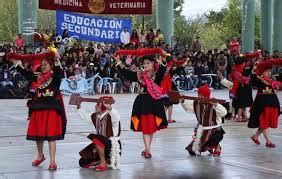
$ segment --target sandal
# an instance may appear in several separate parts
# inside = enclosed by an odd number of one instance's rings
[[[102,172],[108,170],[108,167],[106,166],[97,166],[93,169],[98,172]]]
[[[220,145],[219,150],[215,149],[213,153],[213,157],[219,157],[221,154],[221,147]]]
[[[176,121],[171,119],[167,121],[169,122],[167,123],[175,123]]]
[[[146,159],[152,158],[152,155],[144,150],[143,152],[142,150],[141,156],[145,158]]]
[[[144,159],[148,159],[152,158],[152,154],[146,152],[144,156],[146,158]]]
[[[45,159],[46,161],[45,155],[44,157],[44,153],[39,161],[38,159],[37,159],[32,162],[32,166],[37,166],[41,164]]]
[[[277,147],[276,146],[275,144],[271,143],[266,143],[266,147],[273,148]]]
[[[243,118],[242,116],[240,117],[235,117],[235,121],[238,122],[245,122],[249,119]]]
[[[56,170],[57,168],[57,166],[55,162],[53,162],[53,163],[49,165],[49,170],[52,171]]]
[[[258,145],[260,145],[260,141],[259,140],[254,138],[254,134],[251,138],[254,143]]]

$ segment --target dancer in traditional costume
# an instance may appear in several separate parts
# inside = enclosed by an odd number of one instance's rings
[[[251,106],[253,102],[252,91],[251,85],[250,82],[250,78],[248,75],[246,70],[244,70],[245,62],[243,58],[239,57],[237,57],[234,62],[235,63],[233,73],[229,76],[231,76],[233,82],[233,86],[231,90],[230,91],[230,96],[232,96],[232,106],[235,110],[235,120],[238,122],[245,122],[249,119],[246,112],[246,108]]]
[[[282,65],[282,59],[277,60],[270,60],[260,63],[255,67],[251,76],[252,78],[252,83],[257,87],[258,91],[253,104],[251,108],[251,112],[249,121],[248,126],[250,128],[258,128],[257,131],[251,138],[254,143],[258,145],[260,144],[259,137],[262,133],[266,140],[266,147],[270,147],[274,148],[276,145],[272,142],[269,131],[269,128],[278,128],[278,117],[280,114],[280,104],[275,91],[282,87],[282,83],[274,80],[271,77],[271,71],[273,65]]]
[[[145,53],[142,53],[143,57],[142,62],[144,70],[135,72],[126,69],[120,60],[119,54],[122,54],[118,51],[116,55],[117,64],[119,67],[118,69],[122,75],[130,81],[139,82],[141,89],[139,93],[134,102],[132,111],[131,120],[131,129],[136,132],[142,132],[144,141],[145,148],[141,155],[147,159],[152,157],[151,149],[151,145],[153,138],[155,132],[161,129],[167,128],[168,124],[165,111],[165,105],[168,104],[168,99],[160,85],[164,77],[166,70],[166,62],[159,61],[160,64],[157,71],[154,70],[154,66],[155,60],[154,56],[143,56],[149,54]],[[133,53],[138,55],[137,51],[132,51]]]
[[[161,83],[161,87],[163,88],[165,94],[166,94],[172,90],[177,91],[177,89],[176,85],[172,82],[173,72],[172,68],[175,63],[174,63],[170,54],[168,54],[166,58],[167,66],[166,72],[164,76],[164,78]],[[168,123],[175,123],[176,121],[172,119],[173,103],[170,102],[166,107]],[[161,55],[160,58],[162,58]]]
[[[38,66],[39,64],[40,72],[38,73],[33,72],[33,77],[34,81],[32,89],[35,91],[35,95],[32,100],[30,105],[31,115],[28,127],[27,134],[27,140],[31,140],[36,141],[37,148],[38,154],[36,159],[32,163],[33,166],[38,166],[46,159],[43,152],[44,141],[48,140],[49,146],[50,161],[49,170],[56,170],[57,166],[55,161],[56,149],[56,140],[63,140],[65,135],[66,127],[66,118],[63,100],[60,90],[60,85],[63,74],[61,68],[60,61],[55,58],[55,52],[47,52],[38,55],[21,55],[13,53],[8,55],[8,58],[13,59],[30,59],[29,63],[33,63],[34,71],[36,71],[35,65],[33,60],[35,56],[39,58],[35,60]],[[13,62],[21,68],[23,68],[21,61],[14,60]]]
[[[198,123],[195,129],[192,142],[185,149],[192,155],[199,155],[203,152],[208,151],[215,157],[220,156],[221,152],[221,148],[220,143],[223,138],[225,132],[221,126],[222,122],[222,118],[227,114],[227,110],[221,104],[217,103],[213,104],[209,103],[204,103],[200,101],[186,100],[181,99],[181,103],[184,110],[191,113],[195,113]],[[209,86],[205,84],[198,89],[198,96],[204,98],[210,98],[210,91]]]
[[[93,169],[96,171],[104,171],[108,169],[107,164],[109,164],[111,168],[115,169],[119,169],[120,165],[121,149],[121,144],[119,138],[121,132],[120,117],[118,111],[112,108],[111,104],[106,104],[105,101],[113,98],[108,96],[104,96],[99,98],[99,100],[95,107],[96,109],[94,113],[89,113],[82,109],[81,108],[81,102],[79,101],[77,105],[78,113],[82,119],[92,123],[95,127],[96,131],[96,134],[91,134],[87,137],[93,142],[79,152],[81,157],[79,161],[79,165],[84,168],[88,168],[93,165],[97,166]]]

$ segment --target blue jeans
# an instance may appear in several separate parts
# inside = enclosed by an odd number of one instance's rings
[[[188,83],[190,83],[191,84],[193,88],[197,88],[199,81],[200,81],[198,77],[191,76],[186,78],[187,84],[187,90],[188,88]]]

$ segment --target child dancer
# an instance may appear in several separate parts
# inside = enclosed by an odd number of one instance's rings
[[[195,129],[192,142],[185,149],[192,155],[199,155],[203,152],[208,151],[215,157],[220,156],[221,152],[221,148],[220,143],[225,133],[221,126],[222,122],[222,118],[227,114],[227,110],[220,104],[216,103],[214,104],[208,103],[204,103],[200,101],[186,100],[181,99],[181,103],[184,110],[188,112],[195,113],[198,123]],[[210,91],[209,86],[205,84],[198,89],[198,96],[204,98],[210,98]]]
[[[120,127],[120,116],[117,110],[113,109],[110,104],[106,104],[105,100],[113,100],[113,98],[108,96],[103,96],[105,97],[100,97],[98,102],[95,107],[96,108],[94,113],[89,113],[81,108],[81,103],[82,102],[78,101],[77,106],[78,112],[81,118],[89,122],[93,123],[96,129],[96,134],[91,134],[87,137],[92,141],[92,143],[79,152],[81,157],[79,161],[80,166],[84,168],[88,168],[93,165],[98,164],[94,169],[96,171],[104,171],[108,169],[107,164],[110,164],[111,168],[116,169],[120,168],[121,144],[119,138],[121,130]]]

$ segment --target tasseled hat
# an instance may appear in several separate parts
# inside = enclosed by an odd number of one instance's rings
[[[206,84],[204,84],[204,85],[198,88],[198,94],[200,94],[206,98],[210,98],[211,91],[210,90],[208,85]]]
[[[106,110],[106,106],[104,104],[105,101],[108,100],[113,100],[115,99],[111,96],[103,96],[98,99],[98,104],[101,104],[101,111],[105,111]]]

